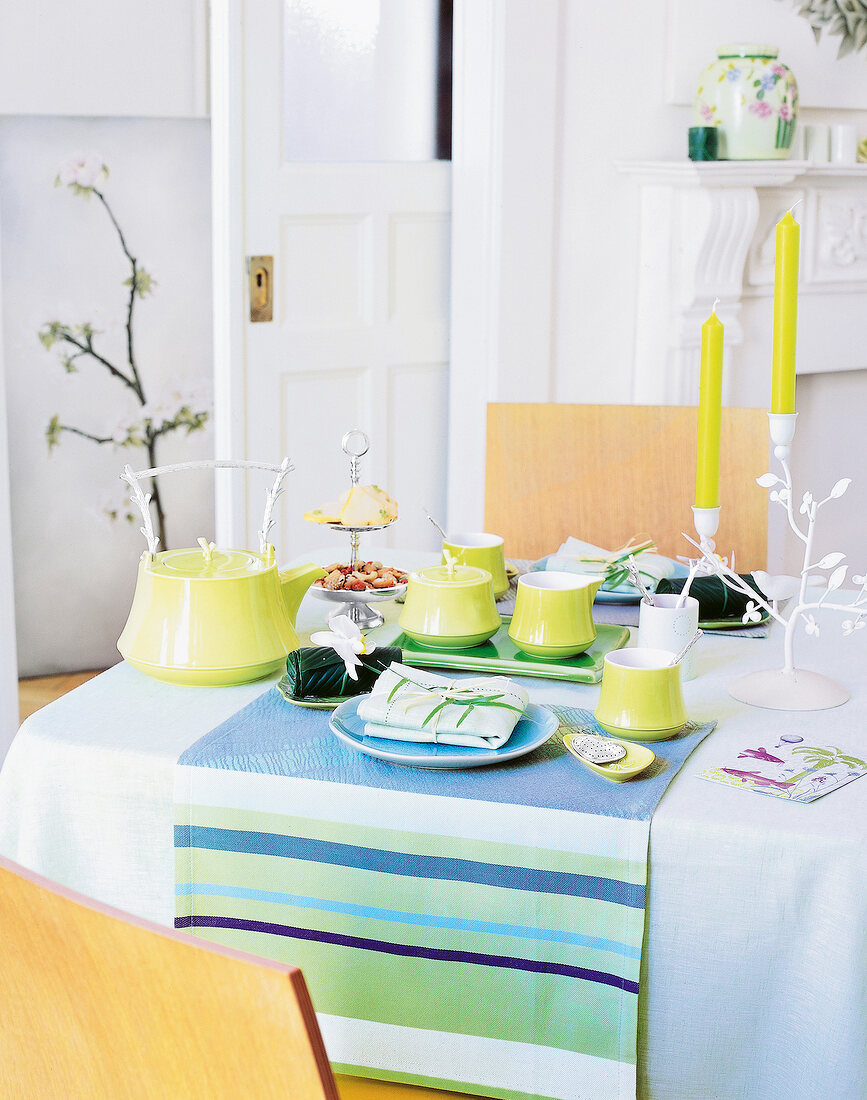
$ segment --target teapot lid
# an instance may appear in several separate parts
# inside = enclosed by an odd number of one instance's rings
[[[264,555],[245,550],[227,549],[216,549],[213,543],[207,543],[202,539],[200,543],[202,549],[186,548],[164,551],[157,554],[149,564],[149,572],[181,580],[202,579],[214,580],[225,579],[234,579],[263,573],[274,565],[274,549],[268,545],[268,553]]]
[[[423,583],[439,586],[450,586],[467,587],[492,580],[491,574],[486,570],[475,566],[455,565],[436,565],[416,571],[412,576]]]

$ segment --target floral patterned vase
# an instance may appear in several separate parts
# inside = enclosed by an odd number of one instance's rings
[[[795,130],[798,107],[798,92],[796,80],[790,70],[777,60],[778,50],[773,47],[750,45],[734,45],[719,48],[717,60],[710,64],[700,79],[694,110],[695,121],[698,125],[719,127],[718,158],[722,160],[783,159],[789,156]]]

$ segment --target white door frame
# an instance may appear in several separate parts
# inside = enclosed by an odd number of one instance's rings
[[[486,404],[498,400],[553,400],[553,305],[555,288],[558,163],[563,0],[456,0],[454,22],[451,319],[448,522],[452,528],[479,528],[483,520]],[[211,63],[215,401],[215,453],[220,457],[244,457],[244,344],[245,278],[237,257],[243,255],[242,198],[244,185],[242,163],[243,68],[241,45],[244,0],[211,0]],[[244,533],[244,487],[225,481],[216,487],[216,535],[222,544],[235,544]]]
[[[0,321],[0,762],[1,764],[18,727],[18,670],[14,597],[10,490],[8,473],[9,461],[2,326]]]
[[[243,218],[243,65],[242,36],[244,0],[210,0],[210,69],[211,133],[214,366],[214,426],[215,456],[224,459],[245,459],[244,332],[246,297],[245,273],[239,261],[244,249]],[[245,529],[245,490],[237,474],[218,476],[215,485],[215,535],[220,546],[242,546]]]
[[[479,530],[483,523],[486,405],[493,401],[554,401],[554,305],[557,255],[558,156],[561,125],[560,88],[563,0],[456,0],[454,18],[451,324],[449,438],[448,523],[451,529]]]

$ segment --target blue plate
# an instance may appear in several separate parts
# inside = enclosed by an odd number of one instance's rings
[[[615,604],[638,604],[642,598],[641,594],[630,582],[626,582],[614,590],[607,589],[603,586],[597,592],[594,602],[602,604],[608,603]],[[681,562],[673,561],[674,571],[671,579],[688,577],[688,568]],[[550,554],[536,561],[531,567],[529,571],[544,571]]]
[[[440,769],[457,769],[493,764],[516,758],[529,753],[547,741],[559,728],[559,721],[551,711],[539,705],[529,704],[508,741],[500,749],[479,748],[430,743],[419,743],[364,736],[365,722],[357,716],[357,708],[363,696],[356,696],[340,704],[331,716],[330,727],[339,739],[351,747],[370,756],[393,763],[418,767]]]

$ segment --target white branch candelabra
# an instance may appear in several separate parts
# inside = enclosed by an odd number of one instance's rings
[[[813,562],[813,542],[818,513],[825,504],[844,495],[852,480],[848,478],[838,480],[825,498],[816,500],[810,492],[803,493],[799,513],[806,518],[802,522],[795,516],[789,459],[797,414],[771,414],[769,418],[771,439],[775,446],[774,453],[782,468],[782,478],[769,472],[756,479],[759,485],[770,490],[770,499],[785,508],[789,525],[804,547],[803,566],[799,577],[775,576],[756,570],[752,574],[761,591],[757,591],[740,577],[725,561],[716,556],[711,538],[717,528],[711,517],[703,517],[698,513],[713,510],[696,510],[696,528],[701,542],[690,541],[700,549],[701,557],[692,562],[691,573],[715,574],[729,587],[747,597],[744,623],[759,622],[763,610],[785,628],[783,668],[752,673],[735,680],[728,690],[734,697],[749,704],[783,710],[818,710],[837,706],[849,700],[849,691],[836,682],[816,672],[796,668],[794,662],[794,635],[798,623],[803,621],[806,633],[818,636],[820,629],[813,612],[820,609],[846,614],[841,629],[847,635],[867,626],[867,574],[851,577],[860,590],[850,603],[833,602],[830,597],[844,584],[848,567],[842,564],[845,554],[838,552],[827,553]],[[791,598],[795,601],[785,615],[780,609],[780,602]],[[828,580],[820,588],[811,584],[824,571]]]

